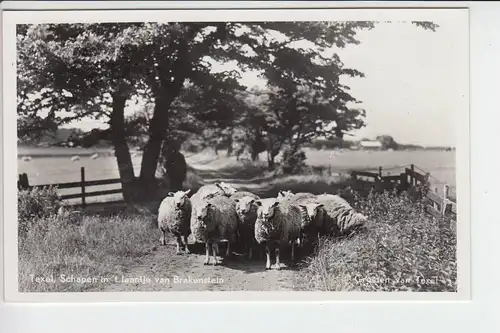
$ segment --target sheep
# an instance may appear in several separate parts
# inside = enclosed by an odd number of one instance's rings
[[[367,216],[355,211],[353,207],[349,205],[349,203],[338,195],[324,194],[317,196],[317,202],[324,205],[320,207],[323,211],[323,225],[321,231],[322,234],[337,236],[344,235],[363,225],[367,220]]]
[[[236,236],[238,224],[238,219],[235,207],[235,201],[225,196],[220,195],[215,197],[204,200],[200,200],[193,203],[193,208],[190,225],[195,241],[205,243],[206,257],[204,264],[206,265],[210,264],[209,252],[211,247],[213,258],[213,266],[218,264],[217,256],[219,251],[218,246],[218,242],[227,242],[227,246],[225,256],[228,257],[231,253],[230,247],[236,240]]]
[[[313,198],[317,197],[314,194],[305,192],[294,193],[290,191],[279,191],[278,196],[278,200],[286,200],[291,202],[295,202],[302,199],[307,198]]]
[[[238,218],[238,229],[239,239],[243,246],[244,252],[248,254],[248,259],[251,260],[252,258],[253,247],[256,245],[254,228],[257,217],[257,206],[255,205],[255,201],[260,199],[258,196],[249,192],[236,192],[231,198],[236,202],[236,210]]]
[[[212,198],[219,195],[230,196],[238,191],[228,184],[223,182],[219,183],[211,184],[202,186],[191,198],[192,201],[202,200]]]
[[[238,191],[236,192],[230,196],[233,199],[239,199],[247,196],[252,197],[256,199],[259,199],[259,197],[253,193],[252,192],[244,191]]]
[[[257,219],[255,225],[255,238],[258,244],[265,244],[266,248],[266,269],[271,269],[270,258],[271,247],[275,247],[276,261],[275,267],[280,270],[280,263],[279,256],[281,248],[291,243],[292,247],[291,258],[295,262],[295,255],[294,251],[296,242],[300,240],[300,235],[301,213],[299,208],[286,201],[281,201],[276,198],[259,199],[255,202],[258,207],[257,214]]]
[[[99,156],[99,153],[93,153],[95,154],[91,155],[91,159],[94,160],[98,158],[99,158],[100,154]]]
[[[185,191],[169,192],[168,196],[164,198],[159,207],[157,220],[159,229],[162,233],[161,241],[162,245],[166,245],[166,232],[169,232],[176,237],[177,254],[181,254],[181,247],[184,246],[185,253],[189,254],[190,252],[188,248],[188,237],[191,233],[190,225],[192,206],[190,199],[188,197],[190,190]],[[183,245],[181,237],[185,238]]]
[[[324,204],[319,202],[317,198],[302,198],[294,203],[301,211],[301,245],[304,246],[304,239],[306,235],[313,245],[318,241],[320,233],[323,229],[325,216],[324,218],[325,211],[323,210]]]
[[[72,157],[71,156],[71,161],[74,162],[81,160],[79,159],[81,158],[77,155],[76,155]]]

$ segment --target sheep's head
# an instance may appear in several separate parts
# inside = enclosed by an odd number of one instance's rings
[[[169,196],[173,197],[174,199],[174,204],[176,208],[180,208],[184,206],[187,201],[188,199],[189,201],[188,194],[189,194],[191,190],[189,189],[186,191],[181,191],[173,192],[169,192]]]
[[[236,206],[236,210],[238,214],[244,215],[250,212],[252,208],[253,208],[255,203],[255,199],[252,197],[248,196],[244,196],[244,197],[237,199],[235,199]]]
[[[301,210],[305,213],[307,214],[308,220],[306,221],[302,220],[302,227],[304,227],[309,223],[317,218],[322,212],[322,207],[325,205],[318,203],[307,203],[305,204],[300,204],[298,205]]]
[[[196,217],[199,222],[205,227],[209,226],[211,222],[210,215],[211,215],[212,205],[211,203],[206,202],[199,206],[196,213]]]
[[[218,188],[222,190],[225,195],[230,196],[237,192],[237,191],[235,188],[224,182],[220,182],[215,184]]]
[[[266,200],[259,200],[255,201],[255,203],[258,207],[258,217],[267,220],[273,217],[274,216],[276,207],[279,205],[279,201],[275,199],[268,199]]]
[[[288,190],[289,191],[284,191],[280,190],[278,194],[278,197],[277,198],[281,200],[281,199],[285,199],[293,196],[293,192],[292,192]]]

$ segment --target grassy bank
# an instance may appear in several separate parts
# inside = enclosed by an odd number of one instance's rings
[[[150,252],[158,242],[159,236],[149,218],[144,215],[118,215],[109,217],[85,216],[70,218],[66,216],[57,216],[57,201],[53,191],[49,189],[30,192],[24,191],[19,194],[19,239],[18,247],[19,253],[19,291],[44,292],[66,291],[77,292],[100,286],[104,287],[105,283],[88,281],[80,283],[76,282],[61,281],[61,274],[69,277],[109,278],[113,280],[115,276],[124,272],[126,267],[136,259]]]
[[[297,290],[353,291],[456,291],[456,232],[445,218],[435,218],[425,213],[424,208],[420,203],[411,201],[407,195],[383,194],[372,194],[366,199],[356,199],[354,203],[357,209],[369,217],[369,222],[363,231],[343,239],[323,239],[317,249],[317,253],[306,260],[297,278]]]

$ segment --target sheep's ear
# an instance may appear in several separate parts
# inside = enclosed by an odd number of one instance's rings
[[[259,200],[258,200],[254,202],[257,206],[262,206],[262,202]]]
[[[168,192],[167,196],[174,196],[174,192]]]
[[[324,204],[319,204],[318,203],[317,208],[321,208],[324,207]]]
[[[254,204],[255,203],[255,199],[251,199],[249,203],[250,203],[250,205]]]
[[[299,208],[306,209],[306,206],[301,204],[298,205]]]
[[[273,203],[272,207],[277,207],[279,203],[278,201],[277,201]]]
[[[189,189],[183,193],[186,195],[188,195],[191,191],[191,189]]]
[[[239,201],[239,199],[234,199],[234,200],[237,204]]]

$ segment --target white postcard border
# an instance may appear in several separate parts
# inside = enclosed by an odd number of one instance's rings
[[[17,200],[15,194],[16,186],[17,165],[6,161],[17,160],[16,135],[16,115],[14,107],[16,103],[15,34],[15,23],[54,22],[80,22],[89,17],[93,22],[106,21],[137,21],[138,14],[131,11],[121,11],[55,12],[45,11],[43,12],[4,12],[3,21],[3,98],[3,144],[4,209],[5,279],[5,295],[7,301],[22,302],[120,302],[127,301],[144,302],[159,301],[166,302],[231,301],[270,301],[274,302],[307,301],[314,302],[367,300],[365,301],[410,300],[420,301],[437,300],[468,300],[470,295],[470,194],[469,159],[469,73],[464,71],[463,82],[459,83],[463,91],[463,98],[453,101],[457,114],[457,193],[458,211],[457,245],[459,291],[456,293],[369,293],[351,292],[347,293],[313,292],[218,292],[203,293],[199,292],[137,293],[17,293]],[[441,15],[448,20],[457,20],[457,33],[463,34],[464,40],[456,56],[463,56],[464,65],[468,67],[468,38],[467,11],[455,9],[449,11],[437,9],[428,10],[394,9],[364,9],[304,10],[220,10],[216,15],[207,15],[207,11],[181,10],[175,12],[143,11],[140,14],[141,21],[158,21],[171,19],[178,21],[221,21],[240,20],[251,21],[274,20],[368,20],[389,21],[432,20]]]

